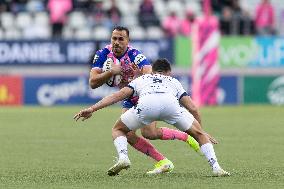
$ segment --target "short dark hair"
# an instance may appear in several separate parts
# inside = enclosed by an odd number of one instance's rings
[[[126,31],[127,36],[129,37],[129,29],[127,27],[121,26],[115,26],[112,31],[116,30],[121,31]]]
[[[157,59],[152,65],[152,71],[155,72],[166,72],[171,71],[171,65],[169,61],[165,58],[160,58],[162,59]]]

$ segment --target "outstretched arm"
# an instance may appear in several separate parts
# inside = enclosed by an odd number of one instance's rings
[[[122,100],[126,98],[131,96],[134,90],[128,87],[124,87],[119,91],[105,97],[101,100],[95,104],[90,107],[86,109],[84,109],[79,112],[73,117],[76,121],[83,117],[82,121],[83,121],[91,117],[93,112],[94,112],[101,109],[113,104]]]
[[[201,125],[202,125],[201,122],[201,117],[197,107],[196,106],[193,101],[190,97],[191,96],[183,96],[180,100],[181,105],[189,111],[199,123]]]
[[[201,121],[201,117],[197,107],[196,106],[193,101],[190,97],[191,96],[183,96],[180,100],[181,105],[189,111],[199,123],[200,125],[201,126],[202,126]],[[216,144],[219,142],[216,139],[207,133],[206,134],[211,142],[214,144]]]

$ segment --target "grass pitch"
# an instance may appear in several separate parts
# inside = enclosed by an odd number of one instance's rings
[[[153,189],[158,188],[203,188],[284,188],[284,151],[283,147],[284,141],[284,107],[262,106],[207,107],[202,109],[203,127],[221,143],[214,146],[219,162],[223,168],[231,173],[232,177],[216,178],[211,176],[211,171],[204,157],[199,156],[183,142],[177,141],[156,141],[152,142],[164,155],[174,162],[175,168],[172,173],[154,176],[146,176],[145,172],[153,167],[154,161],[129,147],[129,155],[132,162],[132,168],[115,177],[109,177],[105,172],[112,164],[116,152],[111,139],[111,127],[120,114],[120,107],[111,107],[97,112],[91,119],[84,122],[74,122],[72,116],[83,107],[66,107],[49,108],[37,107],[0,107],[0,188],[27,188],[31,189],[46,188],[117,188],[128,189],[149,188]],[[159,121],[158,126],[167,126]]]

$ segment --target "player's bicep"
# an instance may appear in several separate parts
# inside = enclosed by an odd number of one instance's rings
[[[129,54],[128,54],[130,58],[131,62],[132,62],[137,65],[139,69],[140,69],[147,65],[151,65],[149,60],[146,57],[146,56],[136,49],[131,49],[133,50],[129,51]]]
[[[98,51],[97,51],[93,59],[92,68],[101,68],[103,67],[103,63],[107,60],[107,56],[110,51],[106,48],[103,49]]]
[[[132,87],[128,86],[125,87],[120,90],[121,98],[123,99],[128,98],[132,96],[134,92],[134,89]]]
[[[100,68],[92,68],[90,72],[90,78],[93,78],[102,73],[102,69]]]
[[[196,108],[196,107],[193,101],[190,97],[191,96],[185,95],[183,95],[179,100],[180,104],[184,107],[189,110],[195,110]]]

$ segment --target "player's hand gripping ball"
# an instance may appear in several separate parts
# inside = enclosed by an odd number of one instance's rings
[[[121,80],[121,75],[117,74],[118,75],[113,75],[106,83],[108,86],[113,87],[118,86],[120,84]],[[103,68],[103,72],[111,70],[112,66],[114,63],[113,59],[112,58],[108,58],[104,63]],[[119,65],[119,62],[118,63]]]

